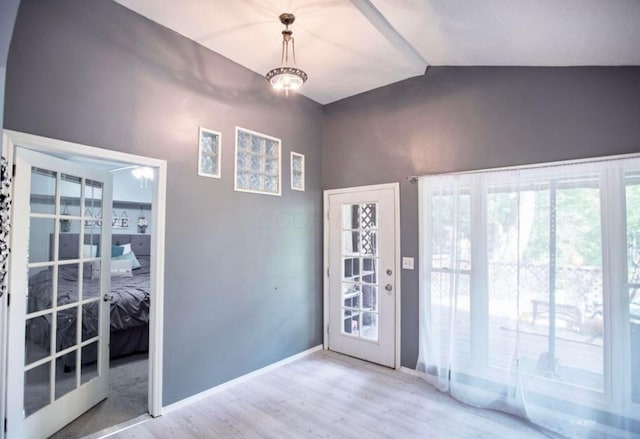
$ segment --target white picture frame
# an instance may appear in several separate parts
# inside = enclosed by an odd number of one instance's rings
[[[298,191],[305,191],[305,155],[291,151],[290,155],[291,189]]]
[[[234,187],[235,191],[277,196],[281,196],[282,179],[281,152],[281,139],[236,126],[235,144]]]
[[[200,176],[221,179],[222,136],[221,133],[216,131],[200,127],[199,128],[198,166],[198,175]]]

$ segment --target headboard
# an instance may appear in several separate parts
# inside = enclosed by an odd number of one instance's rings
[[[114,234],[112,237],[112,245],[122,245],[130,243],[133,251],[137,256],[150,256],[150,235],[142,234]],[[76,233],[60,233],[59,246],[59,259],[74,259],[78,257],[79,241],[79,235]],[[85,235],[85,244],[100,244],[100,236],[92,235]],[[50,235],[51,244],[50,248],[53,249],[53,235]]]

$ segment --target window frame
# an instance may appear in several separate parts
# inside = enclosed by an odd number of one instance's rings
[[[281,139],[241,127],[236,125],[235,130],[235,147],[234,170],[234,191],[265,195],[278,196],[282,196],[282,143]],[[260,155],[262,159],[261,171],[252,170],[245,167],[240,170],[239,157],[239,137],[241,131],[252,136],[275,142],[277,155],[275,159],[277,162],[277,175],[269,175],[276,178],[277,186],[277,191],[269,191],[262,189],[255,189],[239,187],[238,182],[238,178],[239,172],[244,172],[248,174],[258,174],[263,176],[267,175],[264,171],[264,164],[267,158],[266,152],[262,153],[254,153],[246,150],[250,155]]]

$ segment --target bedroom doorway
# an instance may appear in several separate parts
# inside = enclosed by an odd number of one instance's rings
[[[166,161],[101,149],[5,130],[5,143],[9,143],[10,162],[14,162],[13,154],[18,147],[42,153],[54,158],[81,165],[88,169],[99,168],[103,170],[129,168],[128,174],[133,168],[146,167],[152,170],[154,179],[145,181],[148,191],[152,196],[152,202],[144,204],[136,201],[126,206],[118,205],[116,209],[110,208],[105,204],[104,208],[112,211],[112,220],[119,221],[123,230],[128,222],[134,229],[124,235],[120,229],[112,241],[112,255],[114,247],[127,247],[122,253],[136,253],[144,272],[145,258],[147,271],[150,275],[148,284],[154,300],[148,301],[148,322],[146,340],[148,344],[148,353],[138,355],[139,364],[145,365],[135,373],[148,377],[148,389],[145,389],[144,406],[145,412],[153,416],[161,415],[161,385],[163,277],[164,253],[164,214],[166,182]],[[95,231],[91,223],[99,220],[98,211],[89,213],[85,208],[78,216],[76,225],[83,224],[60,235],[56,252],[61,252],[63,246],[79,248],[83,236],[90,236],[88,230]],[[52,222],[61,231],[65,222],[61,215],[65,215],[70,204],[58,195],[60,206]],[[15,418],[29,419],[20,412],[17,416],[9,404],[7,408],[8,415],[6,437],[20,437],[20,433],[13,433],[11,425]],[[82,332],[84,327],[78,321],[77,337],[81,337],[80,343],[84,343]],[[3,337],[2,344],[13,337],[11,330]],[[51,401],[55,401],[58,396],[54,390],[50,390]],[[145,224],[150,230],[140,230],[137,223]],[[111,365],[120,368],[122,360],[118,359]],[[95,429],[83,431],[82,435],[95,433]],[[14,195],[14,206],[21,203]],[[51,333],[57,335],[54,323]],[[10,381],[14,377],[1,374]],[[57,358],[62,351],[57,351],[53,356]],[[120,422],[116,421],[107,426],[111,427]],[[86,237],[82,246],[87,248]],[[110,268],[113,280],[113,264]],[[54,381],[57,375],[50,373]],[[19,178],[19,169],[15,178]],[[31,367],[32,363],[22,367]],[[112,300],[112,293],[107,300]]]

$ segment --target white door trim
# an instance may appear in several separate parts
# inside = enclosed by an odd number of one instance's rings
[[[157,172],[157,182],[154,186],[151,217],[154,225],[154,231],[151,236],[151,287],[153,298],[150,303],[149,348],[149,378],[148,401],[149,413],[155,417],[162,415],[162,378],[164,298],[164,262],[165,240],[166,196],[167,162],[163,160],[95,147],[9,130],[3,130],[3,154],[7,151],[9,166],[13,166],[13,150],[17,146],[43,153],[58,154],[131,164],[155,168]],[[0,389],[2,397],[1,404],[3,417],[7,410],[4,406],[6,399],[6,359],[7,332],[6,319],[2,319],[0,330],[0,353],[4,355],[0,359]],[[7,316],[6,298],[0,299],[0,316]],[[3,429],[0,429],[0,439],[4,437]]]
[[[400,202],[399,183],[392,183],[325,190],[323,193],[323,224],[324,226],[323,265],[323,347],[326,351],[329,347],[328,331],[329,323],[329,235],[330,228],[329,217],[329,196],[339,194],[361,192],[384,189],[392,189],[394,194],[395,242],[395,290],[396,294],[395,301],[395,369],[400,370],[401,350],[401,264],[400,241],[401,236],[400,231]]]

